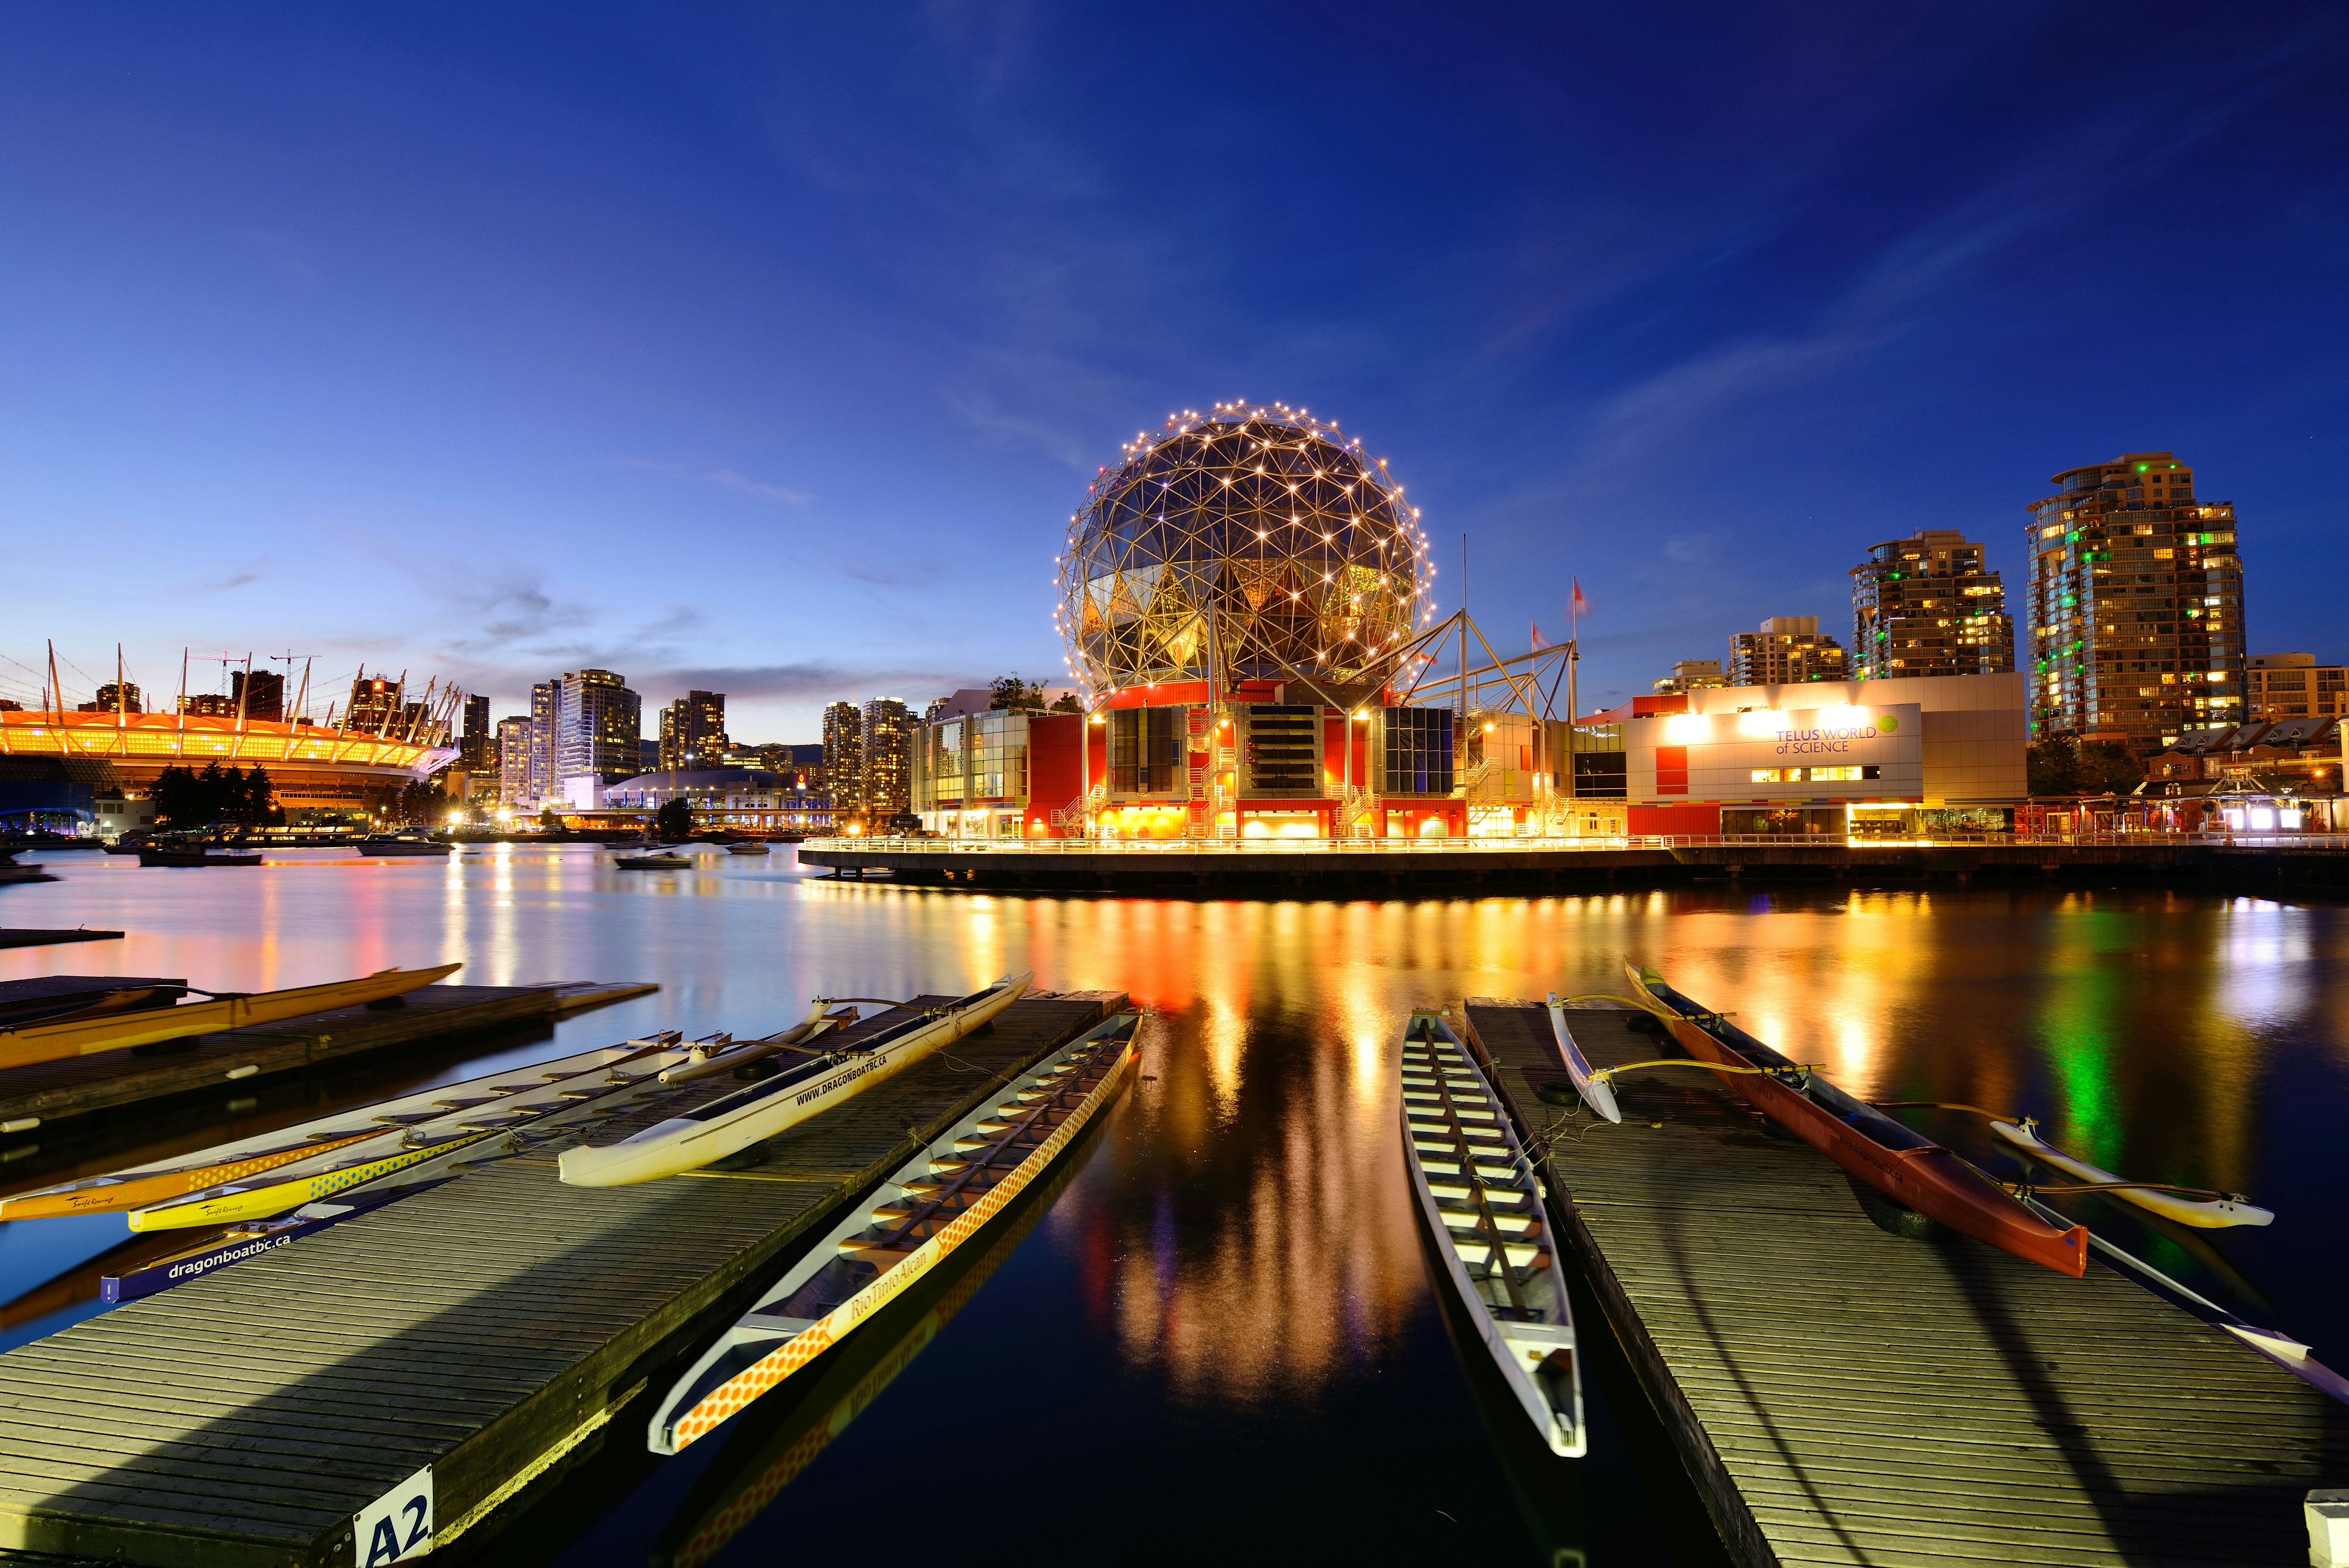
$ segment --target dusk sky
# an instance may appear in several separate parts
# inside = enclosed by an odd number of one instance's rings
[[[621,671],[652,708],[694,685],[727,691],[736,739],[807,742],[828,699],[932,696],[1009,671],[1058,680],[1051,559],[1095,470],[1171,410],[1237,397],[1301,405],[1361,436],[1423,507],[1448,613],[1467,534],[1469,606],[1504,652],[1564,631],[1569,577],[1585,587],[1585,706],[1619,698],[1771,614],[1808,614],[1849,639],[1849,569],[1870,544],[1939,526],[1985,538],[2020,609],[2026,506],[2061,467],[2171,449],[2240,513],[2251,648],[2342,659],[2349,301],[2349,47],[2338,6],[307,6],[10,5],[0,58],[0,514],[7,584],[0,695],[33,701],[46,639],[55,638],[71,698],[110,675],[118,639],[140,683],[168,694],[191,647],[197,690],[218,690],[221,652],[315,655],[322,686],[367,667],[460,683],[520,712],[532,680],[590,664]]]

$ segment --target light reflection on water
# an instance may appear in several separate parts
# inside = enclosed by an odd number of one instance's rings
[[[880,1400],[727,1549],[722,1563],[869,1545],[869,1522],[900,1508],[904,1456],[936,1441],[946,1414],[987,1410],[997,1454],[1112,1450],[1215,1501],[1118,1537],[1127,1559],[1193,1557],[1246,1540],[1321,1555],[1481,1549],[1514,1561],[1529,1548],[1435,1318],[1400,1155],[1392,1044],[1409,1009],[1475,996],[1621,991],[1624,960],[1655,963],[1682,990],[1866,1097],[1964,1102],[2038,1114],[2054,1138],[2127,1174],[2247,1190],[2284,1215],[2272,1232],[2217,1236],[2219,1253],[2273,1298],[2281,1323],[2349,1362],[2349,1318],[2313,1262],[2341,1249],[2343,1179],[2333,1139],[2349,1096],[2342,910],[2159,895],[1640,892],[1569,898],[1312,902],[978,896],[804,877],[782,850],[764,863],[710,857],[696,874],[617,873],[591,851],[502,848],[430,862],[359,863],[323,851],[253,872],[140,871],[121,857],[54,857],[64,882],[0,895],[10,923],[123,927],[130,941],[0,952],[0,978],[59,971],[183,975],[210,989],[271,989],[388,966],[463,960],[460,981],[656,979],[659,995],[565,1023],[539,1056],[659,1029],[767,1031],[800,1015],[809,995],[954,992],[1031,966],[1047,989],[1119,988],[1154,1011],[1142,1071],[1049,1216]],[[1629,1462],[1603,1453],[1582,1469],[1594,1562],[1656,1561]],[[659,1535],[697,1459],[655,1468],[572,1554],[580,1563],[626,1559]],[[91,1244],[0,1229],[0,1292],[15,1294]],[[361,1075],[359,1097],[470,1070],[459,1053]],[[1962,1116],[1919,1121],[1985,1161],[1992,1144]],[[936,1503],[945,1531],[988,1498]],[[1343,1498],[1342,1517],[1298,1509],[1299,1495]],[[2190,1252],[2164,1243],[2163,1262],[2197,1269]]]

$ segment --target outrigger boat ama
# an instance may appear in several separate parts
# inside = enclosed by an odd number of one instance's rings
[[[1625,966],[1638,992],[1658,1003],[1654,1010],[1676,1041],[1698,1061],[1729,1068],[1727,1082],[1775,1122],[1824,1154],[1858,1180],[1942,1225],[2076,1278],[2084,1273],[2088,1244],[2085,1226],[2051,1224],[1950,1150],[1818,1077],[1668,986],[1655,971]]]
[[[814,1060],[657,1124],[617,1144],[569,1147],[560,1156],[560,1178],[564,1183],[593,1188],[631,1185],[698,1169],[795,1126],[893,1076],[988,1023],[1025,992],[1034,977],[1032,971],[1002,979],[988,988],[817,1056]]]
[[[589,1051],[315,1117],[306,1123],[191,1152],[166,1160],[0,1199],[0,1221],[136,1210],[310,1161],[370,1140],[392,1138],[412,1128],[449,1118],[485,1125],[526,1119],[515,1115],[525,1096],[559,1091],[552,1096],[564,1106],[580,1103],[577,1095],[564,1097],[589,1075],[600,1075],[665,1053],[686,1056],[674,1033]]]
[[[512,1153],[519,1137],[599,1114],[657,1090],[661,1071],[693,1060],[707,1043],[685,1044],[671,1034],[595,1053],[527,1067],[454,1085],[353,1114],[385,1125],[375,1137],[338,1146],[327,1152],[130,1211],[129,1228],[141,1231],[255,1220],[377,1185],[407,1185],[454,1173],[454,1168]],[[432,1106],[392,1109],[429,1096]]]
[[[1403,1044],[1401,1071],[1405,1143],[1413,1182],[1450,1281],[1506,1383],[1554,1453],[1578,1458],[1587,1449],[1574,1322],[1538,1180],[1496,1096],[1458,1039],[1436,1014],[1414,1012]]]
[[[647,1439],[654,1452],[674,1455],[806,1366],[987,1228],[1019,1194],[1040,1178],[1122,1085],[1136,1055],[1137,1013],[1118,1013],[1017,1079],[1005,1099],[984,1102],[894,1174],[840,1226],[819,1241],[671,1387],[652,1417]]]

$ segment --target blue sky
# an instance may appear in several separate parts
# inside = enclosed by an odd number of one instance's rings
[[[2055,470],[2137,450],[2175,449],[2241,514],[2252,647],[2340,658],[2349,318],[2349,37],[2328,7],[1806,6],[392,7],[9,5],[0,61],[0,423],[1,695],[31,698],[45,639],[89,678],[109,678],[117,639],[144,685],[174,687],[181,650],[316,654],[321,682],[362,664],[456,681],[518,711],[531,680],[588,663],[621,670],[653,706],[696,684],[727,690],[739,739],[807,741],[830,698],[929,695],[1009,670],[1056,676],[1050,559],[1094,470],[1171,410],[1242,396],[1334,416],[1392,463],[1444,563],[1436,602],[1456,606],[1458,535],[1469,535],[1471,607],[1505,645],[1560,630],[1569,576],[1585,585],[1585,698],[1630,691],[1770,614],[1814,614],[1848,636],[1848,570],[1868,545],[1931,525],[1986,537],[2019,602],[2024,507]]]

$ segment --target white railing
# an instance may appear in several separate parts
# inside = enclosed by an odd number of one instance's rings
[[[1125,855],[1279,854],[1418,854],[1455,852],[1584,851],[1746,846],[1760,848],[1849,848],[1855,851],[1971,847],[2152,847],[2193,846],[2262,849],[2349,850],[2349,836],[2295,833],[2078,833],[1952,835],[1929,839],[1862,836],[1742,835],[1479,836],[1420,839],[1392,838],[1095,839],[965,840],[848,836],[806,840],[802,849],[823,852],[1052,855],[1111,853]]]

